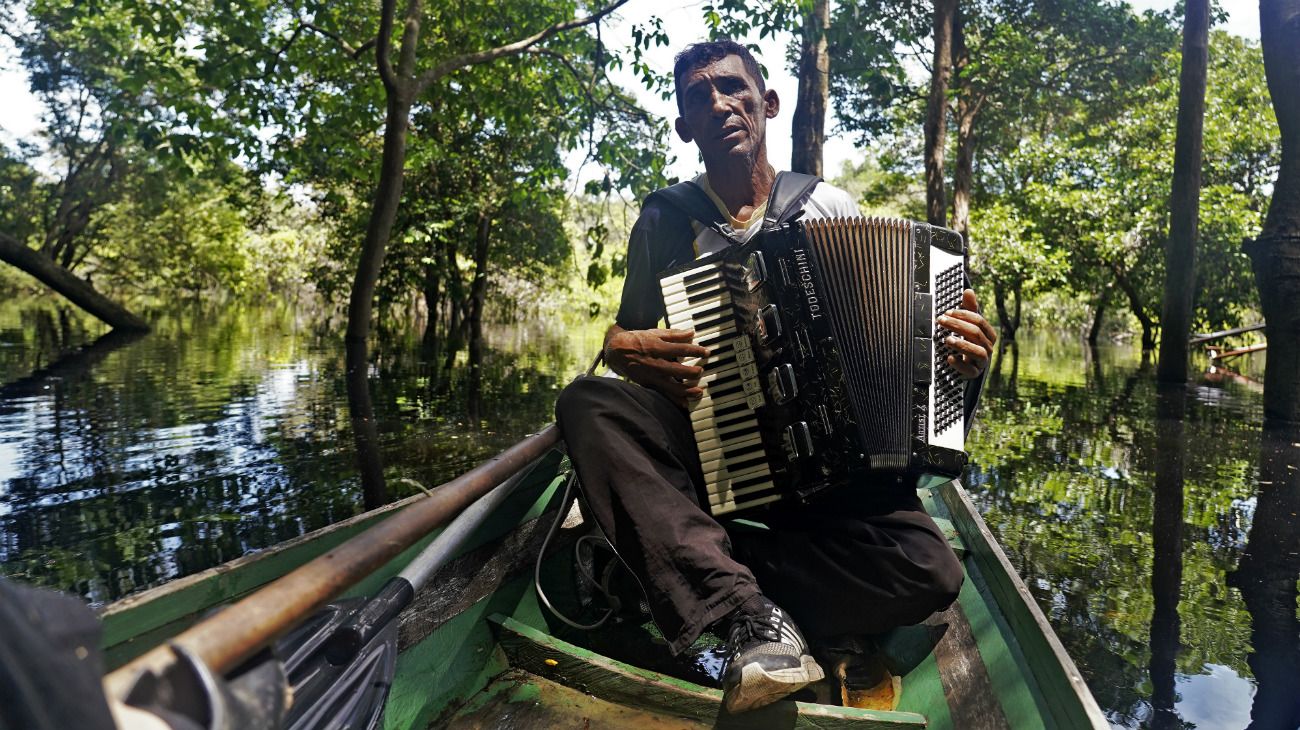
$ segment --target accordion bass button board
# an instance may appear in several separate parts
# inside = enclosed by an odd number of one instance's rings
[[[695,342],[709,349],[709,356],[684,360],[703,368],[704,397],[690,404],[690,418],[704,474],[706,504],[712,515],[723,515],[787,499],[807,500],[830,488],[916,482],[923,473],[957,476],[965,465],[964,383],[946,360],[953,352],[944,339],[952,333],[937,324],[934,318],[959,305],[966,275],[963,239],[951,230],[900,219],[852,217],[797,221],[757,235],[750,241],[660,274],[668,327],[695,330]]]

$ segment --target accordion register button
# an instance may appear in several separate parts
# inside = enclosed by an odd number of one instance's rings
[[[800,421],[786,426],[783,435],[784,445],[788,455],[791,460],[810,457],[813,453],[813,445],[810,431],[806,422]]]
[[[760,345],[766,345],[780,337],[782,333],[782,328],[779,313],[774,304],[768,304],[760,309],[757,324]]]
[[[793,366],[787,362],[776,367],[768,373],[769,389],[776,404],[782,404],[792,399],[797,395],[798,389]]]
[[[744,275],[744,280],[749,291],[753,291],[757,289],[765,283],[767,279],[767,273],[764,259],[760,251],[754,251],[750,255],[745,266]]]

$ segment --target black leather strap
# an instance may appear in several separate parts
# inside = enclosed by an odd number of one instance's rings
[[[786,171],[778,174],[770,193],[763,224],[764,230],[772,230],[787,222],[803,211],[804,205],[814,189],[821,181],[820,177],[799,173]]]
[[[729,240],[734,239],[734,232],[726,223],[717,207],[701,187],[692,181],[683,181],[662,189],[657,190],[647,197],[646,204],[657,198],[694,220],[713,230]]]
[[[736,231],[727,224],[717,207],[701,187],[692,181],[684,181],[653,192],[646,200],[647,204],[656,198],[717,233],[732,242],[736,242]],[[772,230],[794,218],[803,211],[803,207],[816,185],[822,181],[820,177],[786,171],[778,173],[769,196],[766,211],[762,225],[764,230]]]

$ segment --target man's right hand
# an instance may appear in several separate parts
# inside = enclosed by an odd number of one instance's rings
[[[643,386],[657,390],[685,407],[689,400],[702,397],[703,391],[698,382],[703,373],[703,367],[681,364],[680,358],[703,357],[709,354],[708,349],[693,343],[694,332],[689,330],[664,329],[626,330],[616,327],[609,333],[605,348],[606,363],[614,371]]]

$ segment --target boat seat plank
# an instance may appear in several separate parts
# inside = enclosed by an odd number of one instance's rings
[[[497,640],[512,666],[584,692],[605,701],[720,727],[749,728],[778,727],[782,728],[891,730],[926,727],[926,718],[916,713],[869,710],[786,701],[740,715],[729,715],[722,708],[720,691],[628,665],[568,643],[507,617],[495,615],[489,618],[497,634]]]
[[[450,730],[495,730],[506,726],[514,730],[557,730],[565,728],[636,728],[640,730],[704,730],[709,724],[656,713],[603,700],[519,669],[510,669],[500,675],[486,688],[465,705],[447,723],[438,722],[433,726]]]

